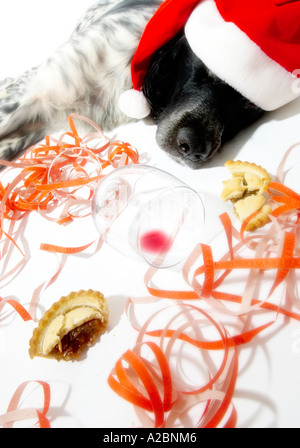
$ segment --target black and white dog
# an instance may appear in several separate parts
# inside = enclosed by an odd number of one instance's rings
[[[131,87],[130,65],[145,26],[160,4],[161,0],[101,0],[87,11],[68,41],[64,44],[41,65],[30,70],[17,79],[4,81],[0,85],[0,159],[14,159],[25,149],[43,139],[46,134],[56,132],[66,128],[68,115],[74,112],[90,118],[104,130],[108,131],[130,120],[119,110],[118,101],[121,93]],[[262,115],[263,111],[217,77],[193,54],[183,34],[179,34],[155,53],[143,85],[143,91],[151,107],[151,114],[157,125],[157,140],[160,147],[176,159],[193,168],[199,168],[215,154],[224,143]]]

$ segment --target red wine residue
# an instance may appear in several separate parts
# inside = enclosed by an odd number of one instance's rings
[[[159,230],[153,230],[147,232],[141,236],[140,241],[140,247],[143,251],[147,251],[153,253],[159,253],[168,251],[171,245],[171,241],[169,236],[163,232]]]

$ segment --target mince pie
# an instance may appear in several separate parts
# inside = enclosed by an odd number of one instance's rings
[[[100,334],[104,332],[108,325],[109,311],[106,299],[100,292],[89,290],[89,291],[72,292],[67,296],[63,297],[48,310],[39,322],[38,327],[34,330],[29,345],[29,354],[31,358],[38,357],[54,358],[59,361],[62,360],[69,361],[78,360],[82,354],[89,347],[95,343]]]
[[[228,161],[225,165],[232,174],[232,178],[223,182],[223,189],[221,196],[224,201],[231,201],[234,205],[235,211],[241,222],[243,222],[254,213],[258,212],[249,222],[246,227],[246,231],[251,231],[266,224],[269,220],[269,215],[272,211],[271,207],[266,204],[264,194],[268,189],[268,187],[271,182],[271,177],[264,168],[253,163],[237,161]]]

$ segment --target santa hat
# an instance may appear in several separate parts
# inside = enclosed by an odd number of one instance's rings
[[[179,31],[184,30],[188,42],[192,50],[212,72],[258,106],[267,111],[274,110],[290,102],[300,95],[296,80],[300,67],[300,0],[165,0],[158,9],[147,25],[131,64],[133,89],[122,94],[120,98],[120,108],[129,117],[140,119],[150,114],[150,108],[141,90],[153,54],[163,45],[172,39]]]

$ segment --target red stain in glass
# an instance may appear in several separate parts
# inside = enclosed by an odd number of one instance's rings
[[[141,236],[140,241],[140,247],[143,251],[147,251],[153,253],[159,253],[168,251],[171,245],[171,241],[169,236],[163,232],[159,230],[153,230],[148,232]]]

